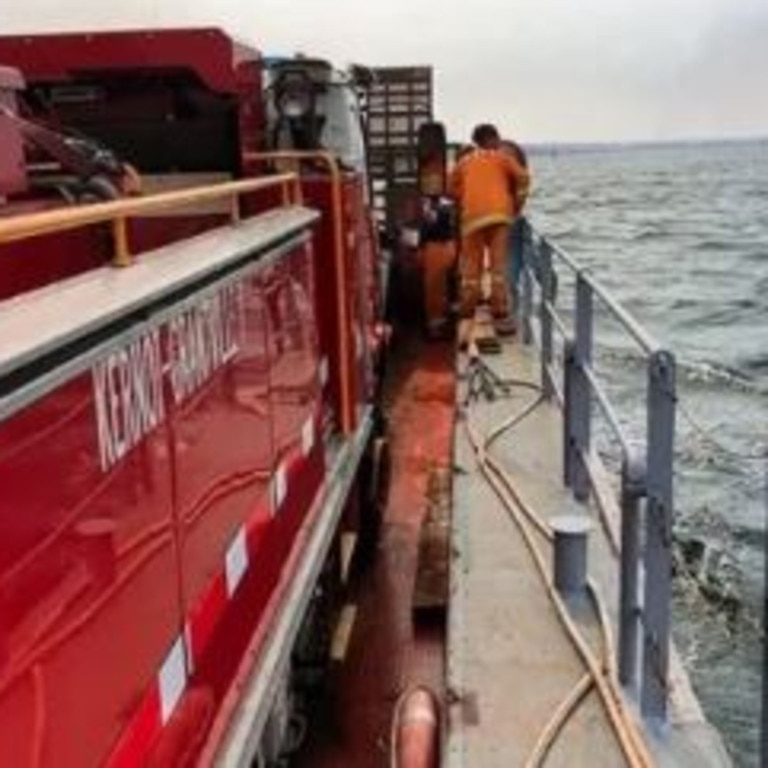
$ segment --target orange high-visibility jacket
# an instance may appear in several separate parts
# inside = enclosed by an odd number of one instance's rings
[[[462,234],[466,235],[481,228],[494,224],[511,222],[519,206],[519,202],[527,193],[530,173],[513,157],[502,150],[490,149],[478,149],[463,157],[453,169],[449,182],[449,192],[458,202],[460,208]]]

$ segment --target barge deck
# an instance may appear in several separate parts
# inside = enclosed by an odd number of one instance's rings
[[[603,517],[594,501],[577,504],[563,484],[562,412],[555,402],[542,399],[538,390],[540,362],[535,348],[506,342],[501,353],[483,360],[504,381],[510,381],[509,395],[469,403],[456,430],[451,580],[447,653],[447,686],[450,693],[446,765],[450,768],[536,765],[610,767],[630,764],[595,686],[582,681],[583,698],[563,725],[543,763],[529,762],[555,712],[577,690],[585,675],[585,664],[564,629],[522,533],[521,523],[541,554],[551,577],[552,544],[543,533],[559,515],[579,515],[589,519],[588,574],[598,596],[596,603],[586,593],[564,599],[568,613],[603,670],[615,664],[616,611],[618,603],[618,560],[616,548],[620,513],[609,502],[612,490],[604,477]],[[716,731],[705,720],[679,661],[672,653],[669,722],[662,726],[642,721],[631,698],[621,709],[642,739],[635,763],[665,766],[726,766],[731,764]],[[478,454],[472,442],[515,420],[508,430],[501,431],[488,449],[508,479],[510,504],[503,504],[480,469],[483,453]],[[543,524],[539,531],[527,516],[532,511]],[[466,380],[458,392],[459,405],[466,399]],[[604,610],[609,631],[602,631],[599,612]],[[461,356],[459,370],[467,372],[467,356]]]
[[[501,352],[481,359],[503,381],[513,382],[508,392],[466,403],[468,358],[447,343],[426,344],[409,337],[396,350],[387,379],[385,398],[392,451],[392,476],[381,541],[374,566],[360,577],[353,590],[357,618],[344,661],[334,672],[329,695],[296,764],[309,767],[354,766],[377,768],[391,765],[391,719],[399,696],[410,687],[427,684],[445,703],[442,765],[448,768],[486,768],[534,765],[608,767],[634,765],[722,768],[732,765],[718,733],[705,719],[674,649],[671,656],[669,714],[664,725],[641,718],[635,696],[625,689],[620,706],[625,732],[620,739],[595,686],[587,682],[585,663],[569,640],[511,510],[503,504],[483,473],[466,425],[476,440],[512,420],[515,424],[499,433],[488,451],[507,475],[518,503],[541,518],[541,530],[548,530],[555,515],[574,514],[589,517],[588,574],[598,596],[597,604],[586,594],[565,600],[569,615],[602,670],[615,666],[617,622],[620,513],[608,473],[598,474],[599,498],[580,505],[563,484],[563,414],[557,403],[540,397],[540,359],[535,347],[504,341]],[[419,537],[428,504],[430,470],[440,466],[452,467],[450,578],[445,624],[416,622],[412,604],[419,565]],[[581,686],[581,697],[540,763],[529,762],[555,712]],[[546,534],[527,525],[551,578],[552,545]],[[626,755],[627,729],[635,731],[633,758]],[[607,631],[598,619],[604,613]]]

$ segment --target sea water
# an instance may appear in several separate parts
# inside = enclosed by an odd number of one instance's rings
[[[766,459],[760,458],[768,441],[768,140],[631,146],[534,148],[531,153],[534,189],[527,213],[533,222],[592,271],[657,339],[677,355],[679,399],[676,448],[675,523],[676,572],[673,632],[707,716],[720,729],[737,766],[758,766],[762,651],[760,643],[766,508]],[[645,368],[637,347],[602,314],[598,321],[596,363],[630,434],[642,437],[644,428]],[[558,302],[567,314],[572,303],[567,279],[562,279]],[[610,462],[613,449],[603,429],[601,447]]]

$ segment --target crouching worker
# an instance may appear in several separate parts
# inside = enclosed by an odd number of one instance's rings
[[[454,222],[454,207],[451,201],[444,197],[436,197],[425,198],[422,216],[422,223],[420,235],[420,250],[423,269],[424,295],[424,306],[428,337],[434,339],[449,337],[451,326],[450,321],[451,283],[456,257]]]
[[[514,330],[507,277],[507,259],[510,227],[517,205],[514,194],[527,189],[529,178],[528,172],[515,157],[503,151],[498,131],[493,125],[483,124],[475,127],[472,138],[476,147],[459,161],[452,171],[449,188],[459,207],[461,220],[461,247],[460,260],[461,286],[460,302],[462,316],[471,318],[481,297],[481,281],[484,264],[487,257],[491,279],[490,306],[494,318],[501,321],[499,330]]]

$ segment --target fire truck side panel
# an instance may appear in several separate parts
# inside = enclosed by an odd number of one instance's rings
[[[174,456],[182,554],[182,588],[185,604],[185,614],[194,616],[190,623],[191,656],[194,665],[207,648],[226,605],[225,599],[210,607],[202,597],[221,572],[221,562],[226,562],[223,598],[231,596],[240,585],[247,563],[247,537],[265,537],[270,525],[269,489],[273,463],[267,332],[259,275],[252,272],[237,279],[225,294],[231,303],[226,311],[234,314],[233,360],[223,367],[191,398],[180,403],[172,412]]]
[[[333,219],[331,215],[331,182],[324,178],[319,177],[306,179],[302,186],[307,204],[321,212],[321,216],[315,230],[315,273],[317,280],[317,294],[316,315],[322,367],[323,399],[326,415],[337,429],[340,424],[340,408],[341,396],[338,339],[339,330],[338,313],[338,303],[341,299],[338,295],[337,285],[336,264],[333,258],[334,250],[334,240]]]
[[[363,180],[358,176],[346,190],[345,205],[348,224],[346,239],[347,270],[352,288],[352,319],[357,386],[356,405],[358,412],[373,400],[374,388],[373,356],[377,314],[373,303],[374,253],[370,227],[370,220],[364,198]]]
[[[264,613],[299,528],[324,478],[324,451],[319,429],[320,393],[312,245],[306,232],[224,273],[214,272],[183,297],[137,309],[85,355],[77,342],[55,352],[66,367],[18,370],[31,394],[0,421],[0,608],[0,751],[4,763],[67,766],[137,764],[169,742],[164,737],[178,721],[194,722],[202,738],[254,632],[267,620]],[[51,301],[55,295],[44,291],[37,301]]]
[[[227,597],[232,598],[246,574],[247,561],[253,558],[258,580],[267,586],[275,581],[294,534],[322,478],[323,464],[317,433],[318,370],[312,299],[311,248],[306,244],[283,256],[279,261],[244,280],[243,312],[245,329],[241,354],[201,396],[178,413],[174,422],[181,515],[184,520],[184,592],[192,615],[191,632],[194,663],[201,661],[208,647],[223,640],[213,633],[224,612],[206,607],[204,594],[219,574],[224,561]],[[227,676],[221,669],[207,673],[217,691]],[[269,589],[262,592],[261,608]]]
[[[272,364],[270,369],[274,443],[276,454],[274,504],[276,519],[284,542],[289,545],[307,510],[322,478],[323,458],[318,432],[318,418],[320,402],[318,347],[314,316],[313,247],[308,244],[300,250],[294,251],[264,274],[264,285],[270,321],[270,349]]]
[[[188,635],[190,639],[193,673],[173,719],[153,748],[152,755],[174,763],[199,748],[214,715],[218,711],[255,631],[273,619],[264,612],[296,541],[297,534],[324,478],[324,452],[319,430],[320,391],[318,371],[318,347],[314,316],[313,250],[309,242],[290,251],[246,280],[244,354],[227,370],[228,404],[212,392],[205,396],[220,413],[219,430],[200,439],[201,460],[220,468],[221,484],[229,489],[206,510],[206,530],[185,533],[183,568],[186,593],[196,597],[188,599]],[[238,440],[250,446],[258,430],[260,435],[257,476],[247,466],[236,480],[229,468],[237,465]],[[196,468],[179,464],[180,484],[203,487],[208,468],[197,477],[186,477]],[[237,493],[250,500],[249,512],[237,513]],[[178,423],[193,428],[196,417],[186,410]],[[245,421],[237,424],[241,409],[246,409]],[[196,740],[183,735],[194,731]],[[202,714],[200,701],[208,702]],[[258,481],[268,481],[256,491]]]
[[[175,547],[172,526],[171,481],[168,428],[160,426],[118,464],[104,471],[97,438],[95,375],[85,372],[7,420],[0,431],[0,522],[0,599],[1,611],[0,754],[5,765],[56,765],[64,768],[97,764],[105,759],[116,735],[126,726],[132,709],[155,679],[177,636],[180,623]]]
[[[341,218],[342,246],[344,253],[344,294],[340,298],[337,287],[337,267],[333,256],[335,244],[334,221],[331,200],[331,184],[330,180],[313,178],[306,180],[303,187],[308,204],[321,211],[322,217],[317,228],[315,270],[318,277],[318,325],[322,358],[327,361],[328,380],[325,386],[324,399],[326,405],[338,426],[340,412],[342,367],[340,363],[338,305],[341,300],[345,303],[349,326],[346,340],[347,356],[346,365],[350,373],[350,388],[353,404],[357,414],[361,402],[368,399],[364,394],[365,387],[359,364],[363,353],[363,328],[360,303],[360,294],[365,267],[360,260],[358,233],[362,208],[358,206],[356,199],[360,192],[358,176],[345,176],[343,181]]]

